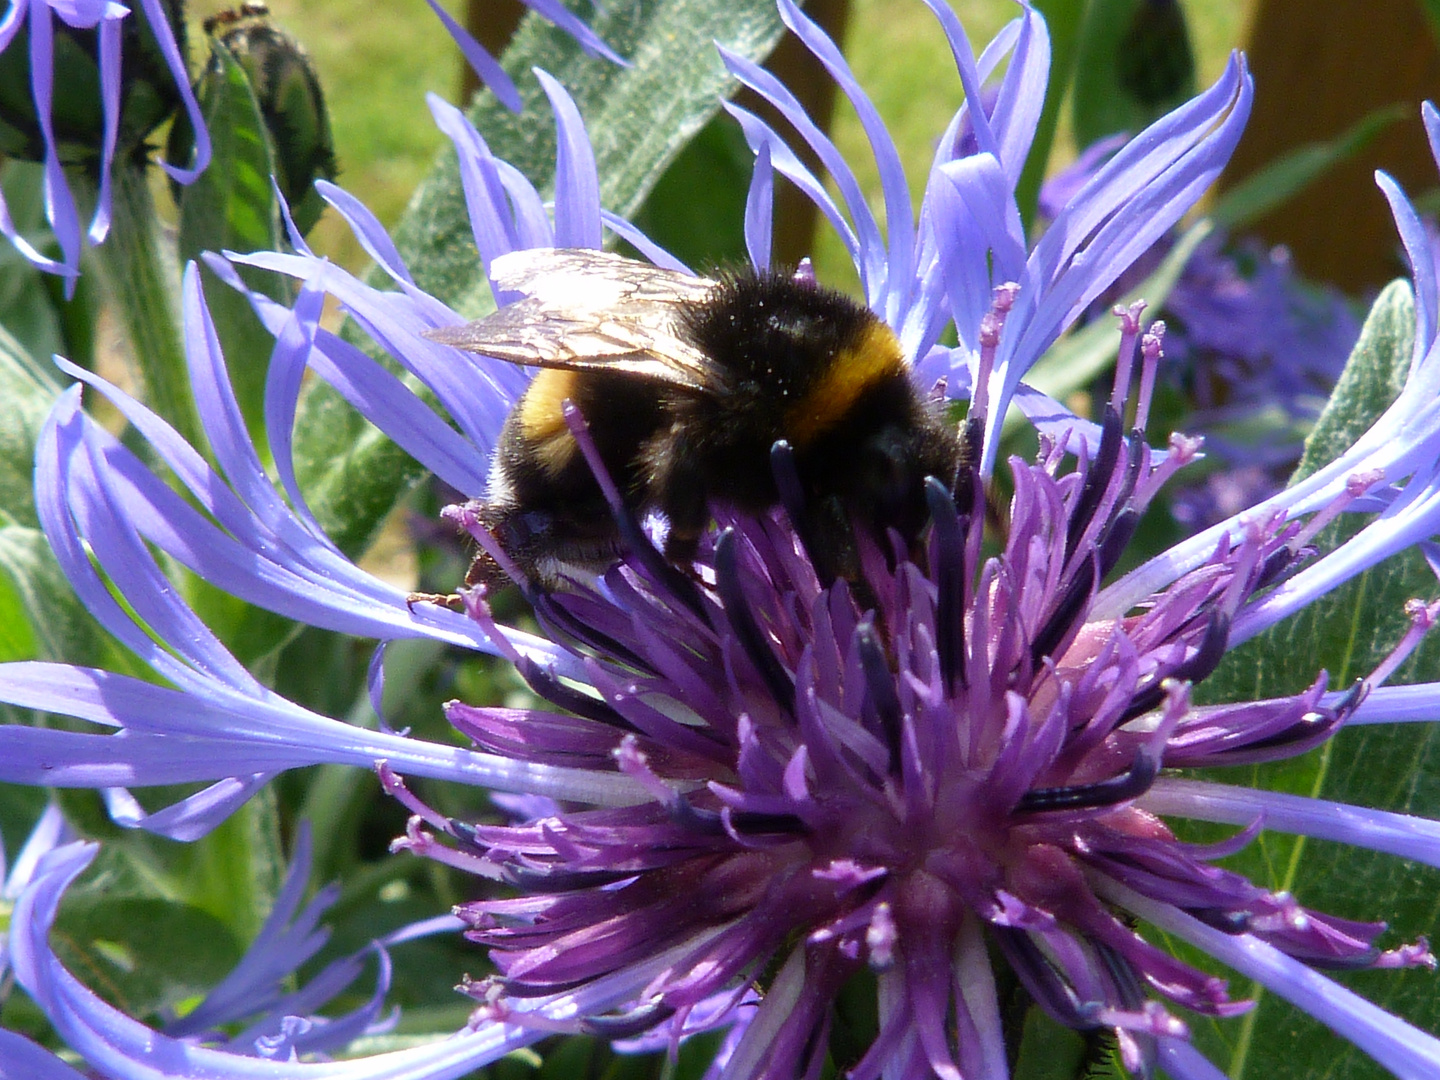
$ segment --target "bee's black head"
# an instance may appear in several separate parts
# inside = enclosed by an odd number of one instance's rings
[[[879,535],[892,528],[909,541],[923,531],[928,515],[924,480],[932,475],[948,487],[952,484],[958,460],[958,443],[950,426],[915,402],[916,409],[899,418],[877,425],[857,445],[853,463],[853,479],[849,484],[851,509],[857,518]]]

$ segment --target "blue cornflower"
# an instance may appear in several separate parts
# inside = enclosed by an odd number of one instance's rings
[[[93,614],[170,684],[166,687],[91,669],[36,663],[0,666],[0,698],[116,728],[120,736],[4,727],[0,774],[7,781],[102,788],[121,822],[184,838],[210,828],[280,770],[321,762],[379,764],[383,784],[415,814],[400,846],[515,887],[514,895],[463,904],[457,914],[500,972],[465,986],[477,1003],[470,1027],[444,1042],[336,1064],[265,1060],[155,1032],[97,1000],[63,967],[47,943],[56,907],[89,851],[58,847],[23,892],[12,929],[16,977],[75,1053],[108,1076],[449,1077],[556,1031],[668,1038],[734,1020],[723,1076],[791,1078],[822,1066],[832,1000],[853,977],[875,980],[879,1028],[851,1075],[998,1078],[1008,1073],[991,949],[1060,1022],[1113,1030],[1132,1069],[1161,1063],[1177,1078],[1216,1076],[1165,1001],[1219,1017],[1239,1011],[1222,982],[1142,939],[1132,919],[1187,942],[1306,1009],[1402,1077],[1435,1075],[1440,1043],[1318,975],[1314,965],[1391,967],[1433,963],[1423,943],[1379,951],[1380,925],[1332,918],[1212,865],[1267,826],[1440,864],[1440,823],[1160,773],[1163,767],[1267,762],[1318,745],[1344,723],[1409,721],[1440,698],[1440,686],[1381,687],[1440,611],[1414,604],[1411,631],[1357,688],[1328,694],[1324,676],[1290,698],[1195,707],[1189,693],[1227,651],[1381,560],[1436,533],[1440,427],[1435,254],[1409,202],[1383,179],[1414,269],[1419,313],[1415,357],[1402,395],[1347,454],[1295,487],[1105,584],[1147,503],[1198,448],[1179,436],[1159,451],[1143,439],[1162,339],[1135,307],[1120,313],[1114,394],[1100,424],[1083,423],[1020,385],[1025,370],[1131,262],[1182,215],[1225,162],[1248,112],[1250,82],[1237,58],[1215,87],[1146,131],[1078,191],[1032,251],[1021,229],[1013,191],[1039,113],[1049,58],[1044,23],[1029,8],[976,60],[949,8],[935,0],[970,102],[1003,63],[1005,75],[984,114],[962,108],[940,142],[917,220],[891,141],[833,45],[788,2],[780,10],[860,110],[886,186],[886,239],[839,155],[771,77],[732,55],[726,63],[792,121],[836,178],[837,204],[769,127],[735,109],[758,158],[745,232],[755,264],[766,265],[773,171],[809,190],[851,248],[869,305],[894,327],[924,386],[971,387],[964,469],[930,484],[928,544],[892,559],[863,544],[860,580],[822,583],[789,522],[797,497],[783,452],[774,461],[786,505],[753,519],[720,508],[690,577],[640,541],[593,585],[534,596],[544,638],[497,624],[480,592],[464,593],[464,612],[418,603],[346,561],[315,525],[294,478],[289,435],[306,367],[458,490],[483,492],[486,460],[526,373],[437,345],[423,334],[459,317],[419,289],[374,218],[332,185],[321,188],[398,287],[376,291],[307,251],[229,257],[303,280],[294,308],[252,298],[276,338],[266,412],[283,501],[248,440],[193,269],[185,281],[186,338],[196,397],[217,469],[145,408],[88,371],[65,369],[112,400],[189,494],[177,496],[131,450],[80,412],[78,387],[62,394],[38,448],[37,511],[62,567]],[[521,711],[451,703],[447,716],[475,750],[355,728],[290,703],[252,678],[168,587],[150,545],[239,597],[317,625],[383,640],[421,636],[506,657],[549,706]],[[431,106],[456,148],[481,258],[533,246],[598,246],[607,224],[657,261],[675,262],[599,206],[593,158],[573,102],[543,75],[560,133],[553,218],[534,189],[449,106]],[[404,787],[411,774],[525,794],[510,825],[470,825],[439,815]],[[453,428],[399,378],[318,323],[327,292],[453,417]],[[1009,463],[1014,497],[994,502],[1000,425],[1012,401],[1040,418],[1038,460]],[[1333,553],[1306,563],[1310,538],[1340,511],[1377,506],[1385,511]],[[119,786],[200,781],[212,786],[147,816]],[[1205,848],[1180,842],[1161,816],[1239,824],[1233,838]],[[570,411],[571,431],[606,484],[582,416]],[[987,517],[1009,525],[998,552],[981,547]],[[450,516],[493,548],[468,505]],[[959,345],[937,344],[951,322]]]

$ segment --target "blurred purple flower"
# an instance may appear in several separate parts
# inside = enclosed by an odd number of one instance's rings
[[[1312,285],[1298,276],[1284,247],[1267,248],[1255,239],[1242,239],[1226,247],[1220,238],[1209,238],[1196,250],[1163,307],[1171,318],[1167,352],[1177,361],[1189,363],[1202,423],[1206,425],[1224,419],[1231,406],[1255,410],[1263,400],[1277,405],[1296,419],[1314,421],[1326,401],[1359,334],[1360,326],[1350,302],[1332,287]]]
[[[1161,344],[1133,308],[1122,314],[1115,388],[1102,424],[1083,423],[1020,384],[1026,370],[1196,199],[1226,160],[1249,110],[1250,82],[1237,58],[1216,85],[1123,149],[1084,185],[1031,250],[1013,196],[1042,102],[1050,52],[1042,20],[1028,8],[976,60],[948,5],[933,0],[971,102],[992,73],[1005,71],[984,115],[961,108],[940,143],[917,220],[893,144],[835,47],[787,1],[780,10],[858,108],[884,182],[885,234],[841,156],[769,74],[731,55],[730,70],[778,107],[835,178],[837,203],[771,128],[733,107],[757,156],[745,231],[753,262],[767,267],[773,172],[807,190],[850,247],[868,303],[897,330],[922,383],[973,388],[964,435],[973,452],[956,485],[932,484],[929,547],[908,558],[867,551],[862,582],[821,584],[782,509],[756,520],[722,516],[692,579],[640,543],[593,588],[534,597],[545,638],[498,625],[476,592],[463,613],[409,599],[345,560],[310,517],[289,455],[296,396],[307,367],[458,491],[483,491],[487,456],[527,373],[434,344],[423,333],[460,317],[418,288],[375,219],[337,187],[321,188],[398,287],[379,292],[307,251],[229,257],[303,280],[293,309],[251,297],[276,339],[266,412],[282,500],[245,432],[193,268],[185,284],[191,378],[217,468],[136,402],[88,371],[65,369],[112,400],[189,494],[183,498],[79,408],[78,388],[61,396],[38,449],[37,509],[60,563],[91,612],[169,685],[53,663],[0,666],[0,698],[115,728],[116,735],[0,727],[0,779],[103,789],[120,822],[187,839],[204,834],[278,771],[326,761],[370,765],[415,815],[400,846],[516,887],[516,895],[462,906],[471,936],[488,946],[501,974],[467,985],[477,1004],[470,1026],[449,1040],[334,1065],[270,1059],[265,1077],[452,1078],[555,1031],[666,1038],[736,1018],[723,1076],[790,1078],[822,1063],[832,999],[853,975],[878,983],[878,1033],[851,1075],[1000,1078],[1009,1074],[989,946],[1062,1023],[1115,1030],[1131,1067],[1163,1066],[1181,1080],[1216,1076],[1161,999],[1221,1017],[1236,1011],[1222,983],[1144,941],[1131,919],[1186,942],[1301,1006],[1403,1077],[1435,1075],[1440,1043],[1318,975],[1315,965],[1390,967],[1431,962],[1423,943],[1379,951],[1380,925],[1327,917],[1211,865],[1268,827],[1440,864],[1440,823],[1160,773],[1163,767],[1270,761],[1321,744],[1343,723],[1424,720],[1440,688],[1380,686],[1438,613],[1416,604],[1412,630],[1364,683],[1327,695],[1324,675],[1292,698],[1196,708],[1188,694],[1228,650],[1440,527],[1437,290],[1434,255],[1408,201],[1382,177],[1413,264],[1420,319],[1410,379],[1397,401],[1351,450],[1309,479],[1103,586],[1147,503],[1196,449],[1189,439],[1152,450],[1142,438]],[[289,617],[382,641],[421,636],[506,657],[553,711],[450,706],[449,718],[476,750],[356,728],[289,703],[254,679],[175,595],[151,545],[223,589]],[[179,1040],[130,1020],[91,996],[49,949],[54,910],[87,854],[65,847],[36,873],[12,925],[16,976],[74,1051],[109,1077],[254,1076],[253,1057]],[[593,155],[573,102],[544,74],[559,131],[554,210],[449,106],[431,105],[457,152],[481,258],[531,246],[599,246],[605,224],[665,265],[675,261],[599,206]],[[511,803],[523,821],[475,826],[438,815],[404,788],[409,774],[557,800]],[[989,501],[1002,419],[1012,402],[1036,417],[1044,438],[1037,462],[1009,464],[1016,495],[1007,507]],[[318,323],[327,292],[450,414],[452,427],[400,379]],[[1305,562],[1310,537],[1339,511],[1377,505],[1386,511],[1328,556]],[[167,809],[145,813],[119,785],[214,782]],[[1159,815],[1239,825],[1234,838],[1207,848],[1180,843]],[[981,557],[987,512],[1009,522],[1004,550]],[[0,1039],[0,1065],[25,1061],[34,1047]],[[1134,435],[1124,437],[1120,417],[1134,399]],[[757,1009],[746,992],[756,978],[768,982]],[[959,345],[937,344],[951,322]]]
[[[1226,245],[1221,237],[1205,240],[1191,257],[1163,306],[1167,319],[1166,352],[1177,362],[1169,380],[1181,386],[1191,410],[1186,426],[1206,439],[1206,453],[1218,465],[1180,488],[1172,495],[1171,511],[1181,524],[1194,530],[1214,524],[1279,491],[1299,461],[1305,439],[1320,414],[1359,336],[1360,325],[1352,305],[1337,289],[1307,283],[1296,274],[1286,250],[1249,239]]]

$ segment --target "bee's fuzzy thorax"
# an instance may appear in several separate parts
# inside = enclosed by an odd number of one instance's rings
[[[798,280],[786,273],[725,273],[706,301],[681,314],[682,329],[694,346],[713,361],[717,403],[734,423],[782,431],[793,441],[807,442],[836,424],[872,383],[903,370],[903,357],[890,329],[866,308],[844,294]]]

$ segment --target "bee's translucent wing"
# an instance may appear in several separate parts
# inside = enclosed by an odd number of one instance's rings
[[[501,289],[519,292],[555,308],[601,310],[624,310],[641,305],[702,301],[717,282],[710,279],[691,275],[593,249],[558,249],[538,248],[511,252],[496,258],[491,265],[491,281]]]
[[[705,300],[716,282],[591,249],[532,249],[503,255],[491,263],[491,282],[501,289],[523,293],[526,297],[477,322],[429,331],[425,336],[437,342],[527,366],[624,372],[701,392],[713,387],[715,366],[682,336],[679,317],[684,308]]]

